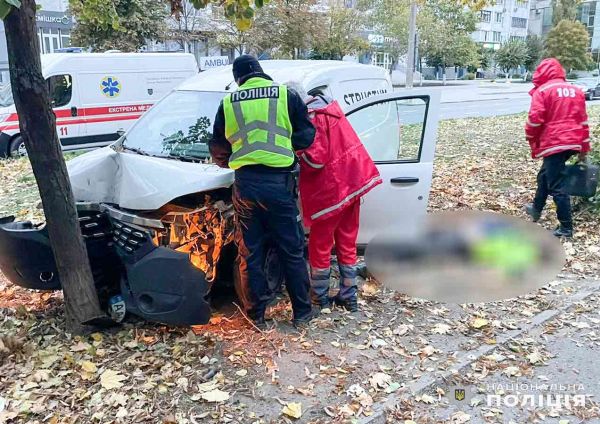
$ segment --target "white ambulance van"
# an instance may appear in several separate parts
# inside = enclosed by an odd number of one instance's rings
[[[57,131],[64,150],[104,146],[119,138],[119,134],[127,130],[144,112],[178,85],[199,71],[194,55],[178,53],[57,53],[42,55],[42,72],[48,84],[52,104],[57,120]],[[19,131],[19,123],[9,84],[0,87],[0,156],[18,156],[26,153]]]
[[[209,70],[187,80],[147,112],[114,144],[79,156],[68,162],[68,170],[78,209],[81,226],[102,304],[111,296],[121,296],[128,311],[149,320],[178,325],[207,323],[211,314],[209,298],[214,286],[231,284],[239,294],[243,292],[235,260],[232,190],[234,171],[211,164],[207,143],[211,139],[214,119],[221,100],[236,89],[230,67]],[[364,247],[375,235],[398,229],[414,229],[425,215],[431,184],[439,108],[439,92],[432,90],[393,90],[387,71],[379,67],[332,61],[263,61],[263,70],[277,82],[301,84],[307,92],[323,91],[338,101],[379,169],[383,182],[364,197],[361,209],[361,223],[358,243]],[[0,217],[0,270],[14,284],[33,289],[60,289],[61,285],[45,227]],[[273,294],[280,289],[284,279],[275,246],[269,244],[265,250],[264,271]]]

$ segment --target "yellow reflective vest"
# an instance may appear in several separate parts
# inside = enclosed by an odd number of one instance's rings
[[[288,91],[286,86],[277,84],[272,81],[258,77],[248,79],[236,92],[227,95],[223,101],[223,107],[225,119],[225,136],[232,146],[232,154],[229,160],[229,167],[235,170],[247,165],[263,165],[273,167],[289,167],[294,163],[295,157],[291,141],[292,127],[288,110]]]

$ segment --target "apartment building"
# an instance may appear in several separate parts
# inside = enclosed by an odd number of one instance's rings
[[[479,17],[480,21],[477,25],[477,29],[472,35],[473,39],[487,48],[496,50],[504,43],[510,40],[525,40],[528,29],[530,14],[530,0],[496,0],[493,4],[483,9],[479,13]]]
[[[68,13],[68,0],[37,0],[37,3],[40,8],[37,12],[36,16],[38,31],[38,36],[42,53],[51,53],[58,49],[70,46],[70,33],[73,26],[73,19]],[[8,57],[4,24],[0,21],[0,83],[4,82],[9,80],[8,63]]]
[[[589,48],[591,52],[598,52],[600,49],[600,20],[596,20],[596,16],[600,11],[599,1],[593,0],[585,0],[578,6],[576,19],[583,24],[587,28],[590,38]],[[545,37],[553,25],[552,19],[553,15],[552,0],[531,0],[529,26],[528,30],[530,34]]]
[[[590,51],[595,53],[599,51],[600,47],[600,20],[596,20],[596,14],[600,12],[599,1],[583,1],[578,8],[576,19],[581,22],[587,28],[590,38],[590,42],[589,47]]]
[[[530,0],[530,14],[528,30],[529,34],[544,37],[552,27],[552,19],[553,15],[552,0]]]

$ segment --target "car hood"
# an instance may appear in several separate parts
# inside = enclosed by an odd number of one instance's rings
[[[173,159],[158,158],[127,152],[118,152],[109,147],[105,147],[75,158],[68,162],[68,170],[75,198],[78,202],[107,203],[116,204],[121,208],[135,210],[156,210],[177,197],[210,190],[229,187],[233,184],[234,174],[232,170],[219,168],[215,165],[184,162]]]

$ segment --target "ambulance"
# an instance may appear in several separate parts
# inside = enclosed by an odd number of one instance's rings
[[[179,84],[199,72],[194,55],[178,53],[55,53],[42,55],[42,71],[48,85],[52,106],[56,116],[58,135],[64,150],[70,150],[103,146],[118,139],[121,133],[127,130],[142,114]],[[18,156],[26,154],[25,147],[19,132],[19,123],[9,83],[0,87],[0,156]]]
[[[207,143],[212,135],[212,125],[221,100],[236,89],[230,67],[205,71],[184,82],[148,111],[114,144],[79,156],[68,162],[68,170],[79,213],[79,217],[101,303],[121,317],[123,309],[148,320],[174,325],[207,323],[211,316],[210,297],[216,286],[230,286],[244,302],[234,240],[232,193],[235,172],[211,164]],[[359,248],[365,247],[373,237],[384,232],[415,229],[426,213],[432,175],[439,109],[439,93],[434,90],[393,90],[387,71],[378,67],[338,61],[263,61],[262,67],[276,82],[300,84],[310,94],[321,90],[338,101],[379,169],[384,181],[362,199]],[[61,286],[45,227],[7,217],[0,221],[0,270],[14,284],[33,289],[59,290]],[[268,244],[265,254],[264,271],[272,293],[277,293],[285,283],[275,245]]]

